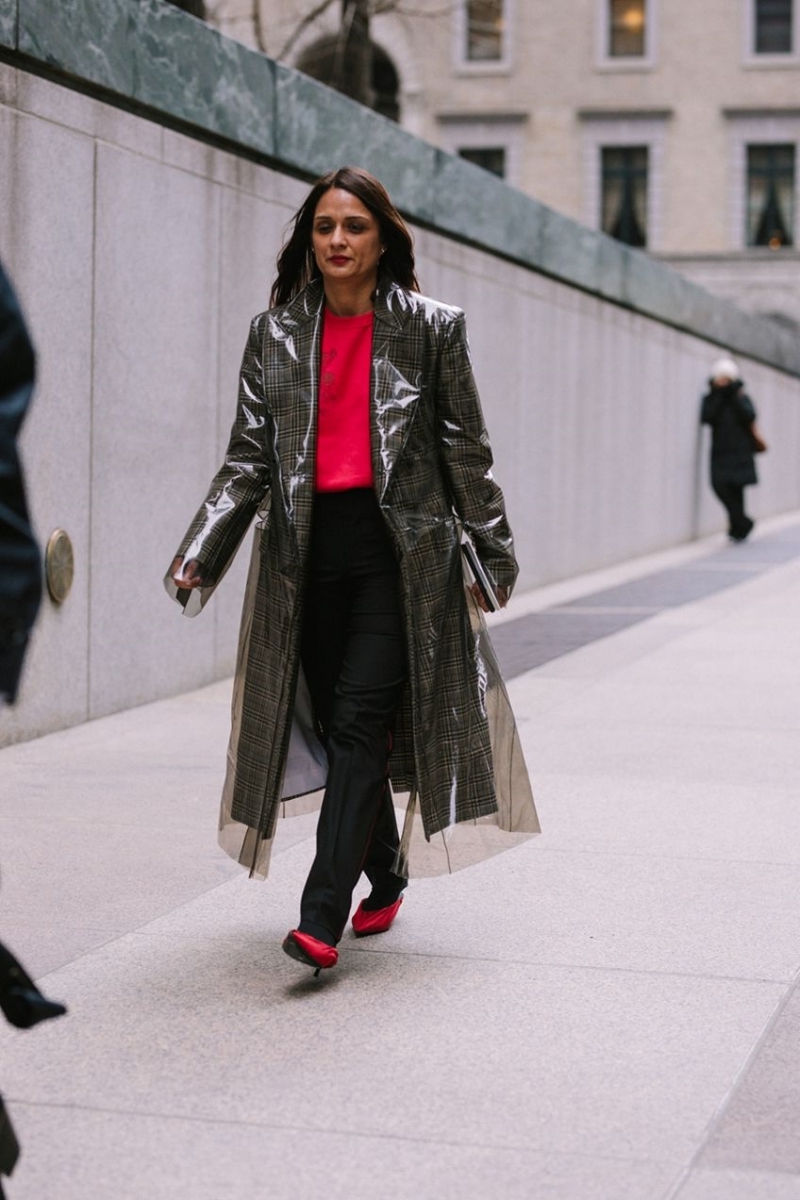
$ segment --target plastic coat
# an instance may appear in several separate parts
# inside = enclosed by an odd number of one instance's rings
[[[538,823],[514,719],[480,611],[465,589],[460,548],[462,522],[483,563],[509,591],[518,573],[501,492],[491,473],[492,457],[471,367],[463,312],[392,285],[376,293],[371,382],[373,483],[399,563],[409,675],[396,726],[389,770],[394,792],[409,792],[397,870],[419,874],[456,869],[539,831]],[[318,806],[326,772],[325,754],[315,735],[300,660],[301,619],[313,506],[319,352],[324,298],[320,283],[312,283],[289,304],[258,315],[252,323],[242,365],[237,411],[225,459],[177,553],[201,564],[204,588],[178,593],[168,577],[165,584],[190,614],[200,610],[228,566],[254,516],[260,511],[245,597],[233,698],[233,722],[220,821],[220,843],[255,874],[265,875],[278,818]]]

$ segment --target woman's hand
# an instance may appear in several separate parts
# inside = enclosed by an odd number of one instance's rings
[[[481,610],[486,613],[491,612],[485,600],[481,589],[477,583],[473,583],[469,589]],[[508,588],[498,585],[496,589],[496,595],[500,608],[506,607],[508,600]]]
[[[182,556],[177,556],[171,565],[169,573],[176,586],[183,589],[192,589],[203,586],[205,582],[201,565],[197,559],[191,559],[185,562]]]

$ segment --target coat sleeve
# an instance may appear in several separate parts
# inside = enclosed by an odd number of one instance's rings
[[[15,699],[28,637],[37,615],[41,597],[41,567],[39,550],[30,522],[22,472],[17,449],[17,439],[32,393],[35,370],[34,351],[16,297],[9,281],[0,267],[0,698],[12,703]]]
[[[269,490],[269,475],[265,452],[265,425],[267,418],[262,365],[263,314],[252,322],[242,361],[236,412],[224,460],[177,551],[177,557],[197,560],[200,565],[205,588],[212,588],[220,579],[232,560],[256,512],[265,503]],[[168,591],[184,604],[188,598],[164,580]]]
[[[512,536],[506,516],[503,494],[492,474],[493,458],[472,368],[464,314],[460,312],[444,333],[445,342],[442,350],[436,401],[439,432],[440,457],[456,511],[473,541],[480,559],[499,585],[511,590],[518,574]]]

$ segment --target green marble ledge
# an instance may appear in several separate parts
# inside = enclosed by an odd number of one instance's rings
[[[16,44],[17,9],[18,5],[17,0],[0,0],[0,47],[14,48]]]
[[[18,50],[74,79],[109,91],[124,101],[132,101],[268,156],[275,153],[274,98],[274,62],[251,51],[162,0],[32,0],[17,0],[19,11]]]
[[[126,107],[147,110],[153,117],[206,134],[309,179],[345,162],[358,162],[383,179],[399,208],[412,219],[448,235],[730,349],[800,375],[800,345],[788,330],[743,312],[697,287],[669,268],[547,208],[484,171],[411,136],[403,129],[314,81],[227,38],[163,0],[0,0],[0,43],[6,59],[39,62],[74,86]]]

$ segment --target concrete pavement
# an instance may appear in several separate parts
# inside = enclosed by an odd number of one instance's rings
[[[253,883],[215,847],[214,827],[227,735],[227,682],[1,751],[0,935],[70,1014],[26,1033],[0,1027],[0,1079],[24,1152],[8,1188],[9,1200],[395,1200],[800,1200],[800,786],[800,514],[760,524],[750,544],[730,547],[721,536],[523,597],[494,623],[535,787],[543,836],[454,877],[415,881],[393,931],[359,943],[346,934],[338,968],[317,981],[280,952],[313,850],[313,816],[284,824],[269,882]]]

